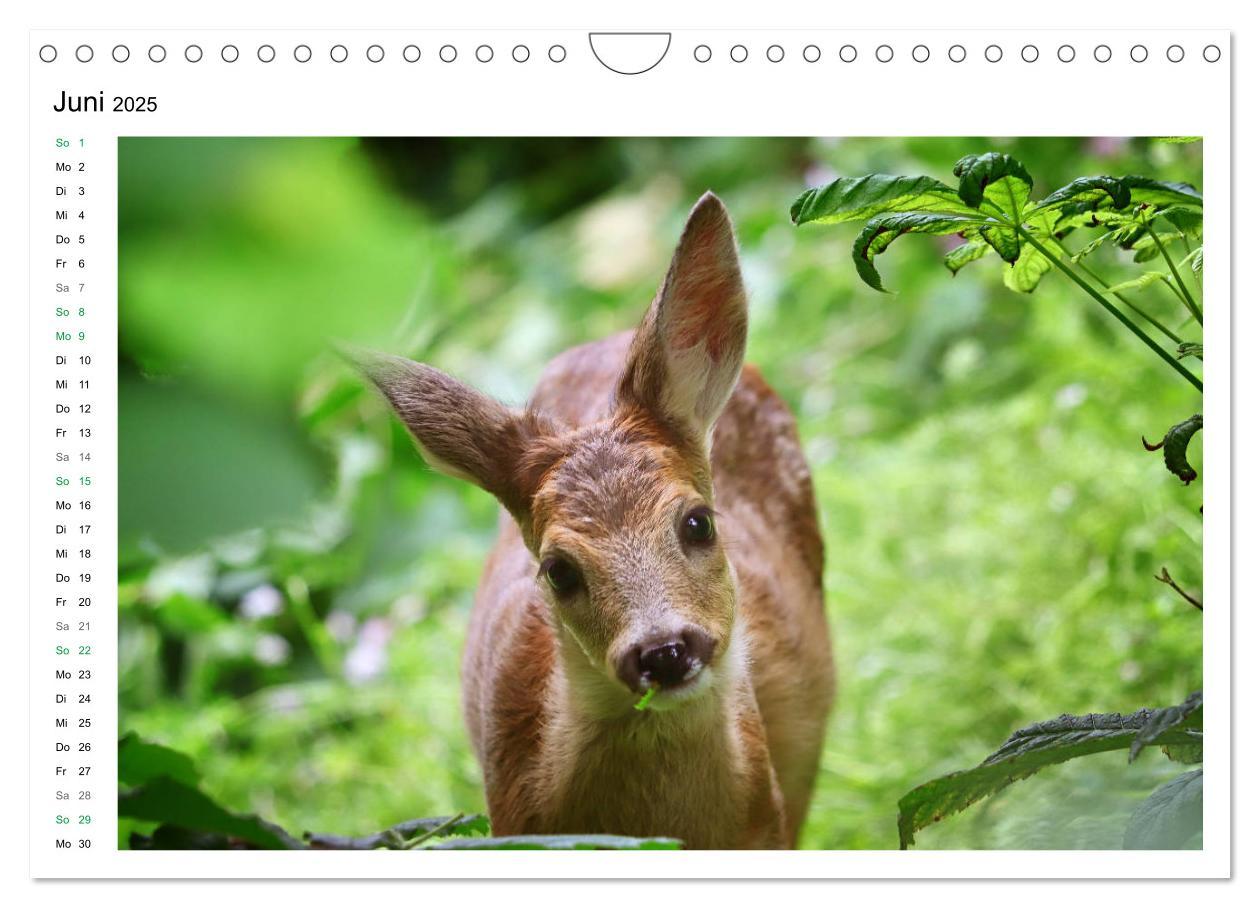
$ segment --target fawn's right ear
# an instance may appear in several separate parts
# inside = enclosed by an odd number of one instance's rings
[[[400,357],[356,350],[344,352],[348,359],[380,389],[411,434],[428,464],[442,473],[471,482],[494,495],[520,524],[526,524],[540,469],[536,469],[540,442],[550,436],[554,429],[546,418],[531,411],[514,410],[437,369]]]

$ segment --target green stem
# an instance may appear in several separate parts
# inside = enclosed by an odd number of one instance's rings
[[[1018,233],[1053,264],[1125,326],[1176,371],[1198,390],[1202,392],[1202,382],[1118,309],[1052,252],[1040,243],[1023,226],[1015,226]]]
[[[309,597],[309,588],[301,577],[294,575],[286,581],[285,586],[291,613],[294,619],[325,673],[336,679],[342,675],[336,644],[323,624],[318,618]]]
[[[1111,290],[1109,292],[1129,308],[1175,343],[1180,345],[1183,340],[1156,319],[1147,313],[1119,292]],[[1075,265],[1102,286],[1107,286],[1107,282],[1099,275],[1079,260]],[[1055,245],[1066,257],[1070,259],[1070,254],[1064,245],[1057,238],[1053,238]]]
[[[1157,231],[1147,224],[1146,228],[1166,262],[1180,290],[1186,305],[1200,325],[1203,321],[1202,312],[1194,301],[1182,279],[1178,270],[1166,248],[1159,238]]]

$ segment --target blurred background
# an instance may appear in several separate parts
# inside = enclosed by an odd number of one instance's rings
[[[1137,173],[1201,185],[1200,147],[1115,138],[921,139],[120,139],[119,152],[120,733],[134,732],[192,755],[208,792],[230,809],[258,813],[295,832],[370,833],[411,817],[484,810],[479,771],[461,721],[458,670],[466,617],[498,513],[490,496],[428,470],[384,407],[327,348],[330,340],[354,341],[427,361],[509,402],[523,403],[547,359],[569,346],[635,325],[650,301],[691,203],[707,188],[723,197],[738,228],[751,304],[749,355],[795,411],[815,480],[827,547],[826,590],[840,686],[803,847],[896,848],[896,799],[918,783],[984,759],[1017,727],[1066,712],[1123,711],[1178,702],[1201,682],[1201,616],[1153,577],[1164,566],[1184,587],[1201,588],[1201,487],[1182,487],[1140,443],[1200,409],[1199,395],[1057,273],[1029,297],[1006,290],[994,256],[951,278],[940,238],[910,237],[879,261],[890,296],[860,284],[848,255],[858,225],[793,228],[787,210],[800,191],[845,174],[924,173],[945,181],[961,155],[995,149],[1020,157],[1036,180],[1034,199],[1080,175]],[[918,835],[920,848],[1117,848],[1133,805],[1180,769],[1153,753],[1129,768],[1118,751],[1056,767]],[[1118,281],[1135,275],[1132,263],[1107,250],[1091,262]],[[1152,290],[1141,299],[1171,324],[1176,303]]]

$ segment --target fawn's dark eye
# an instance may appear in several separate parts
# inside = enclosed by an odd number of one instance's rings
[[[680,532],[682,540],[686,543],[694,545],[704,545],[712,542],[716,536],[716,528],[713,513],[708,507],[698,507],[687,513],[682,522]]]
[[[557,596],[564,598],[569,596],[576,592],[582,583],[581,575],[577,568],[569,561],[560,557],[549,557],[541,564],[541,572],[549,585]]]

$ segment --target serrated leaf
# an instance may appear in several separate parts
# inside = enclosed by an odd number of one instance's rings
[[[1117,211],[1112,209],[1096,208],[1089,204],[1079,205],[1075,203],[1070,203],[1058,209],[1059,217],[1056,223],[1056,231],[1060,232],[1080,228],[1092,228],[1103,227],[1112,228],[1131,225],[1136,221],[1136,215],[1131,210]]]
[[[873,262],[874,257],[882,253],[899,237],[908,233],[917,233],[941,235],[963,231],[974,227],[980,220],[974,215],[959,215],[940,213],[904,212],[875,216],[865,225],[854,242],[852,254],[859,276],[871,287],[882,292],[885,290]]]
[[[982,240],[968,240],[948,252],[944,258],[944,264],[954,275],[965,266],[985,256],[992,248],[988,243]]]
[[[1190,184],[1182,182],[1162,181],[1139,175],[1129,175],[1121,178],[1121,182],[1129,189],[1131,202],[1136,205],[1147,205],[1159,207],[1178,205],[1202,206],[1202,196],[1199,190]]]
[[[1182,205],[1174,205],[1159,211],[1158,216],[1166,221],[1184,235],[1198,239],[1202,234],[1203,211],[1201,207],[1193,207]]]
[[[222,847],[238,847],[242,844],[265,849],[301,849],[303,845],[279,827],[252,815],[240,815],[229,812],[195,787],[163,776],[119,796],[118,807],[119,816],[155,822],[213,840],[216,836],[222,839]]]
[[[1129,761],[1133,762],[1145,747],[1157,742],[1166,732],[1177,730],[1202,731],[1202,691],[1196,691],[1188,696],[1183,703],[1173,706],[1149,711],[1146,721],[1139,730],[1130,746]],[[1199,743],[1200,738],[1193,737],[1187,742],[1171,742],[1174,743]]]
[[[1030,293],[1036,288],[1044,274],[1053,268],[1052,262],[1031,244],[1024,244],[1017,260],[1003,274],[1004,283],[1009,289],[1023,293]]]
[[[1012,220],[1017,222],[1022,220],[1024,208],[1032,188],[1032,179],[1021,162],[1007,154],[996,152],[989,152],[979,155],[968,155],[959,160],[954,167],[954,175],[959,178],[958,196],[971,208],[979,208],[983,202],[990,202]]]
[[[636,838],[612,835],[521,835],[517,836],[459,839],[439,842],[427,847],[428,850],[676,850],[681,848],[683,843],[677,839],[663,838]]]
[[[1158,788],[1137,807],[1128,824],[1123,843],[1124,849],[1153,850],[1167,850],[1191,847],[1203,830],[1203,770],[1198,769],[1184,773]]]
[[[1021,251],[1021,244],[1019,236],[1014,229],[1005,227],[990,225],[984,225],[979,228],[979,234],[998,254],[1005,261],[1009,264],[1014,264],[1019,258]]]
[[[1110,293],[1123,292],[1133,290],[1144,290],[1152,285],[1169,279],[1170,275],[1163,271],[1148,271],[1136,278],[1119,283],[1107,288],[1106,292]]]
[[[192,759],[185,754],[162,745],[143,740],[135,732],[124,735],[119,741],[118,762],[118,778],[121,783],[128,786],[140,785],[157,778],[167,777],[191,786],[198,785],[199,777]]]
[[[1152,236],[1143,229],[1134,234],[1135,238],[1131,239],[1127,236],[1118,237],[1118,244],[1134,253],[1134,263],[1143,263],[1161,257],[1161,253]],[[1160,242],[1166,248],[1179,238],[1179,234],[1166,232],[1158,232]]]
[[[1059,209],[1071,203],[1078,207],[1084,205],[1096,208],[1100,203],[1107,202],[1112,207],[1118,209],[1128,208],[1130,201],[1130,190],[1121,180],[1108,176],[1081,177],[1051,193],[1033,207],[1034,211]]]
[[[1070,259],[1073,263],[1077,263],[1090,255],[1102,246],[1111,236],[1105,233],[1092,240],[1070,257]]]
[[[817,223],[825,224],[868,219],[878,214],[911,211],[951,211],[963,213],[968,210],[954,189],[933,178],[925,176],[896,176],[884,174],[871,174],[855,178],[840,178],[825,186],[807,190],[795,200],[791,208],[791,217],[794,224]]]
[[[1117,713],[1076,716],[1067,715],[1018,730],[993,754],[976,767],[937,778],[915,788],[898,801],[899,812],[898,823],[901,848],[905,849],[914,843],[915,832],[1049,766],[1090,754],[1128,748],[1141,729],[1146,728],[1153,715],[1162,711],[1148,709],[1126,715]],[[1153,744],[1184,744],[1197,742],[1197,734],[1172,726],[1157,734]]]

